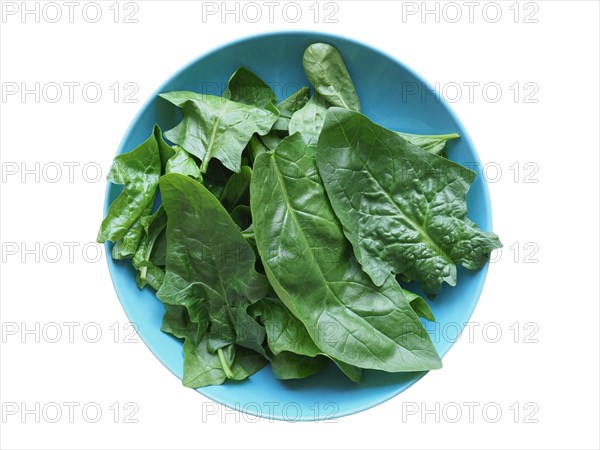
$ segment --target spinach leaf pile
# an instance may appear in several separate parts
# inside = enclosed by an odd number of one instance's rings
[[[359,382],[362,369],[396,372],[419,371],[441,368],[441,361],[420,319],[435,320],[427,301],[404,288],[398,280],[419,282],[429,296],[436,295],[444,282],[453,286],[457,283],[457,265],[478,270],[501,243],[495,234],[481,230],[467,218],[466,194],[476,174],[444,157],[445,142],[459,137],[455,134],[427,136],[392,131],[376,124],[360,113],[360,101],[340,53],[329,44],[317,43],[307,47],[302,63],[314,90],[304,87],[279,103],[272,89],[255,74],[242,67],[232,75],[222,97],[185,91],[162,93],[161,97],[181,109],[183,121],[163,134],[156,125],[150,137],[133,151],[116,157],[107,179],[124,186],[101,225],[98,242],[113,241],[113,259],[131,259],[140,289],[150,285],[165,308],[162,330],[184,341],[184,385],[194,388],[245,379],[269,363],[275,376],[281,379],[304,378],[316,372],[330,359],[352,380]]]

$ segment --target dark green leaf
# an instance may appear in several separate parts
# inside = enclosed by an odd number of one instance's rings
[[[272,353],[276,356],[282,353],[292,353],[312,358],[314,358],[320,355],[327,356],[316,346],[302,322],[298,319],[283,305],[279,299],[271,298],[267,297],[251,307],[251,316],[260,316],[266,330],[268,346]],[[356,382],[360,381],[361,375],[361,369],[347,364],[333,358],[329,357],[352,381]]]
[[[153,131],[154,136],[157,142],[161,161],[161,173],[164,173],[165,171],[168,160],[175,154],[175,150],[171,146],[167,144],[163,138],[162,132],[158,125],[155,125]]]
[[[251,226],[251,214],[250,207],[246,205],[238,205],[232,210],[230,214],[232,219],[238,226],[242,231],[246,229]]]
[[[237,347],[235,360],[231,368],[232,376],[232,380],[240,381],[245,379],[257,372],[267,364],[267,360],[262,356],[249,349],[242,347]]]
[[[245,68],[241,67],[232,75],[222,96],[233,101],[253,106],[270,111],[278,115],[278,110],[274,105],[277,101],[276,96],[271,88],[261,79],[255,74]]]
[[[217,159],[214,159],[209,163],[207,171],[203,175],[203,185],[211,185],[220,186],[224,188],[227,182],[234,172],[224,167]]]
[[[126,236],[131,227],[143,216],[150,213],[157,191],[161,168],[161,160],[157,141],[154,133],[139,146],[130,152],[116,156],[107,178],[110,182],[124,185],[123,190],[111,205],[106,217],[102,222],[98,236],[98,242],[111,241],[115,243]],[[138,222],[134,231],[128,236],[127,240],[119,245],[120,249],[116,256],[123,257],[132,256],[137,247],[143,228]]]
[[[284,380],[305,378],[319,371],[324,366],[327,361],[325,357],[320,356],[314,357],[309,357],[288,352],[283,352],[271,358],[271,368],[275,377]]]
[[[153,249],[158,238],[162,236],[164,239],[164,232],[167,222],[167,217],[162,205],[153,215],[144,217],[140,219],[144,233],[137,250],[132,259],[132,264],[139,272],[137,279],[138,287],[143,288],[147,282],[154,288],[158,290],[164,278],[164,270],[158,267],[151,259]]]
[[[318,144],[317,158],[319,170],[333,208],[343,225],[345,234],[353,246],[355,256],[377,286],[384,284],[391,274],[401,273],[422,283],[426,293],[436,293],[444,281],[452,285],[456,285],[456,263],[471,269],[482,267],[492,250],[501,246],[496,235],[481,230],[467,218],[466,194],[475,177],[475,173],[453,162],[430,153],[409,143],[394,132],[375,124],[361,114],[338,108],[330,108]]]
[[[239,354],[236,354],[236,358],[231,367],[224,368],[225,364],[219,354],[211,353],[208,349],[208,340],[205,336],[198,344],[190,340],[186,340],[184,344],[184,369],[183,384],[188,387],[196,389],[202,387],[212,385],[220,385],[228,378],[236,380],[242,380],[261,369],[266,363],[265,359],[253,352],[240,348]]]
[[[250,141],[249,146],[250,154],[253,163],[259,154],[267,152],[269,150],[267,146],[262,142],[261,138],[257,135],[253,135]]]
[[[221,202],[228,211],[232,211],[237,205],[249,205],[249,189],[252,172],[249,166],[242,166],[239,173],[234,173],[229,179],[221,195]]]
[[[405,294],[409,298],[411,306],[415,312],[418,316],[432,322],[435,322],[435,318],[433,313],[428,303],[421,297],[409,291],[404,290]]]
[[[269,281],[285,305],[304,325],[315,344],[326,354],[350,365],[387,371],[416,371],[440,368],[441,362],[427,334],[400,286],[392,277],[379,288],[374,285],[352,256],[352,250],[344,237],[342,229],[329,204],[314,161],[314,147],[307,146],[299,135],[293,135],[283,140],[274,154],[263,154],[258,157],[254,166],[251,190],[251,204],[256,241]],[[303,276],[297,276],[299,267]]]
[[[210,385],[219,385],[229,378],[235,380],[243,380],[255,373],[266,365],[266,361],[262,356],[242,347],[236,348],[235,355],[225,356],[226,351],[220,350],[215,354],[208,350],[208,338],[204,336],[195,341],[187,338],[184,343],[184,368],[183,385],[192,388],[198,388]]]
[[[143,280],[139,271],[136,277],[136,284],[139,289],[143,289],[147,285],[151,286],[154,290],[158,291],[163,283],[165,273],[164,271],[164,267],[160,267],[156,265],[152,262],[149,262],[146,267],[146,272]]]
[[[275,356],[282,352],[290,352],[311,357],[317,356],[322,352],[314,343],[301,321],[291,314],[287,308],[277,299],[265,298],[251,307],[253,316],[260,316],[261,320],[265,327],[267,336],[268,347]]]
[[[240,306],[235,309],[235,321],[236,343],[241,346],[254,351],[266,358],[267,356],[263,348],[263,344],[266,335],[265,328],[257,322],[254,318],[249,315],[247,310],[251,303],[245,302],[240,304]]]
[[[184,306],[164,304],[165,308],[165,312],[163,316],[161,331],[168,333],[178,338],[187,340],[188,339],[195,340],[198,330],[199,325],[191,321],[187,310]]]
[[[178,174],[167,174],[160,179],[160,186],[164,207],[167,214],[167,250],[165,279],[157,295],[165,303],[185,306],[188,310],[192,321],[197,322],[207,314],[210,321],[206,346],[212,353],[236,342],[236,310],[264,297],[269,288],[266,278],[254,270],[255,253],[221,204],[204,186],[188,177]]]
[[[142,212],[140,216],[131,226],[127,231],[124,236],[115,243],[112,250],[112,257],[117,260],[131,258],[135,252],[140,242],[140,240],[143,234],[143,227],[142,218],[150,214],[153,206],[150,202]]]
[[[198,345],[193,340],[186,340],[184,344],[184,375],[182,381],[185,386],[192,388],[197,388],[210,385],[218,385],[223,383],[227,378],[219,357],[215,354],[208,351],[207,344],[207,339],[202,339]]]
[[[154,263],[155,265],[164,267],[166,264],[166,233],[164,232],[160,233],[154,243],[153,247],[151,251],[150,261]]]

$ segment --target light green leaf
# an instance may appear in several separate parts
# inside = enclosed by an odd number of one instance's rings
[[[328,44],[322,43],[316,43],[309,46],[306,50],[303,57],[303,64],[306,75],[318,94],[331,106],[335,106],[352,110],[360,111],[360,103],[353,82],[341,56],[338,50],[334,47]]]
[[[289,124],[289,134],[300,133],[304,140],[309,144],[316,144],[319,135],[321,131],[327,110],[327,105],[323,99],[318,94],[314,94],[304,107],[294,113],[291,118]]]
[[[282,132],[272,131],[265,135],[266,136],[261,136],[260,139],[265,146],[268,150],[273,151],[277,147],[279,143],[285,136]]]
[[[198,388],[211,385],[219,385],[229,378],[235,380],[244,380],[265,366],[267,362],[263,357],[250,350],[240,347],[236,348],[235,357],[230,366],[220,356],[224,352],[216,353],[210,352],[208,348],[208,340],[205,336],[197,343],[191,340],[186,339],[184,343],[184,369],[183,384],[187,387],[194,388]]]
[[[178,146],[174,147],[175,154],[166,162],[165,173],[177,173],[189,176],[202,182],[202,177],[200,170],[192,156],[182,148]]]
[[[283,352],[290,352],[311,357],[315,357],[321,353],[321,350],[314,344],[302,322],[289,312],[278,299],[266,298],[251,307],[253,316],[260,316],[261,320],[265,327],[267,336],[268,347],[275,356]]]
[[[214,96],[185,91],[179,91],[160,94],[160,96],[182,109],[183,119],[180,124],[165,133],[167,138],[201,160],[201,172],[205,173],[212,158],[217,158],[226,167],[235,172],[239,172],[241,164],[241,153],[254,133],[261,135],[267,134],[277,119],[278,115],[272,111]]]
[[[302,108],[309,100],[309,87],[303,87],[285,99],[277,105],[279,112],[279,118],[273,126],[273,130],[282,131],[288,131],[290,119],[294,113]]]
[[[410,302],[410,304],[413,309],[418,316],[432,322],[435,322],[435,318],[433,313],[428,303],[421,297],[409,291],[404,290],[405,295],[406,295]]]
[[[412,144],[417,146],[435,155],[442,156],[443,151],[448,140],[456,139],[460,137],[459,135],[455,133],[439,135],[419,135],[400,132],[395,132],[400,136],[407,140]]]

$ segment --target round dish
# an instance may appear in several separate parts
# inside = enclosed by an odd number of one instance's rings
[[[447,151],[450,159],[475,170],[478,176],[467,197],[470,218],[484,230],[491,231],[491,208],[487,186],[480,169],[480,160],[465,128],[451,109],[420,76],[395,59],[361,43],[337,36],[308,32],[290,32],[255,36],[231,43],[201,57],[171,77],[142,108],[131,124],[122,140],[117,154],[128,152],[147,138],[156,122],[165,131],[178,124],[177,111],[156,94],[176,90],[188,90],[219,95],[232,72],[240,66],[245,66],[266,81],[281,99],[308,83],[301,64],[303,52],[308,45],[315,42],[326,42],[339,49],[355,83],[364,114],[386,127],[412,133],[429,134],[459,132],[461,139],[447,143]],[[197,390],[212,400],[245,413],[271,419],[312,421],[335,418],[365,410],[392,398],[419,380],[425,373],[390,373],[366,371],[360,384],[353,384],[331,364],[318,374],[302,380],[284,381],[275,379],[268,366],[245,381],[202,388]],[[129,319],[139,327],[139,335],[154,354],[172,373],[181,379],[183,370],[182,342],[159,330],[164,309],[150,289],[138,290],[135,281],[135,272],[129,261],[114,261],[108,256],[108,265],[116,292]],[[452,346],[457,329],[468,321],[478,301],[487,274],[487,265],[478,271],[459,270],[460,283],[454,289],[446,285],[431,306],[438,324],[425,323],[438,352],[443,357]],[[109,184],[105,201],[105,214],[121,187]],[[108,244],[105,251],[110,255],[112,244]],[[445,326],[452,328],[444,333]]]

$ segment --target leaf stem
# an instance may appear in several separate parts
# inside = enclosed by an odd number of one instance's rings
[[[200,170],[201,174],[205,174],[208,168],[208,157],[204,157],[206,158],[201,162]]]
[[[233,378],[233,374],[230,367],[229,366],[226,361],[225,358],[222,348],[219,348],[217,351],[218,356],[223,369],[225,373],[226,377],[230,379]]]
[[[447,140],[460,138],[460,135],[456,133],[445,134],[433,135],[424,135],[409,133],[404,132],[400,131],[396,131],[401,135],[404,135],[413,137],[426,138],[444,139]]]

